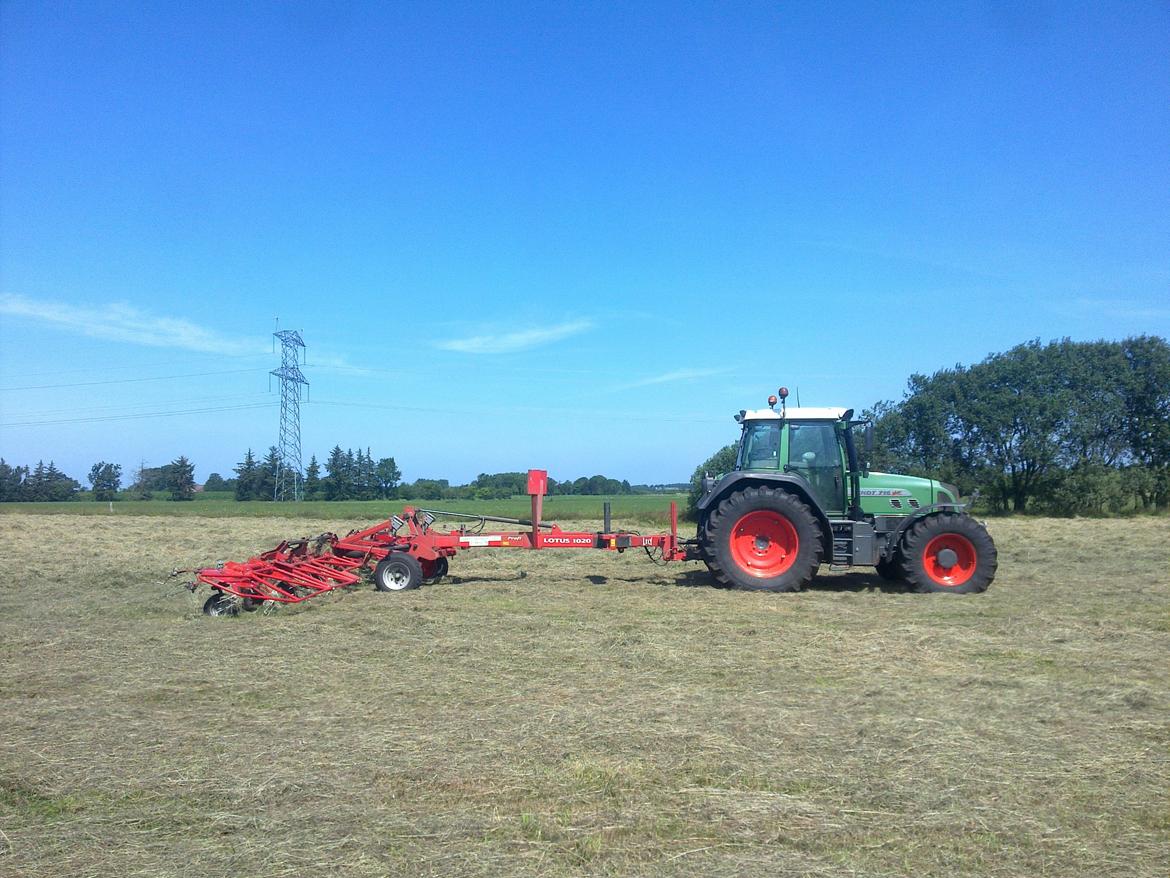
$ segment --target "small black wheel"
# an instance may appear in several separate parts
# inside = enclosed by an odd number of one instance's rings
[[[423,571],[420,562],[412,556],[404,552],[393,552],[376,565],[373,577],[376,590],[385,592],[417,589],[423,581]]]
[[[422,568],[424,581],[430,583],[437,582],[447,575],[449,567],[448,559],[444,556],[441,556],[434,561],[422,562]]]
[[[917,591],[969,594],[985,591],[993,580],[997,567],[997,550],[991,537],[984,526],[967,514],[941,513],[926,517],[912,526],[905,537],[902,568],[905,577]]]
[[[902,568],[902,554],[900,549],[892,558],[880,561],[875,565],[877,574],[885,580],[892,582],[899,582],[904,581],[905,577]]]
[[[730,495],[709,515],[706,528],[709,543],[707,565],[716,581],[724,586],[744,590],[785,592],[798,591],[813,578],[819,566],[822,552],[820,528],[811,511],[795,494],[769,487],[750,487]]]
[[[215,591],[205,602],[201,611],[207,616],[237,616],[240,610],[239,602],[232,596],[219,591]]]

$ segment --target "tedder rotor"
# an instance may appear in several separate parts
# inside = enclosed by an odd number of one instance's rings
[[[734,415],[742,431],[733,471],[703,478],[695,538],[679,540],[677,506],[670,503],[670,531],[646,535],[611,528],[609,503],[604,506],[604,524],[600,531],[567,531],[541,519],[548,482],[546,470],[528,471],[531,518],[526,520],[452,513],[411,507],[363,530],[287,542],[250,560],[194,570],[193,590],[201,584],[213,589],[203,608],[210,615],[232,614],[270,603],[298,603],[321,594],[358,583],[368,570],[378,591],[405,591],[446,576],[450,559],[463,550],[482,548],[624,550],[641,547],[657,561],[704,561],[716,586],[759,591],[800,591],[824,563],[838,569],[869,565],[884,579],[899,580],[918,592],[976,593],[988,589],[997,568],[997,550],[985,526],[971,516],[956,487],[931,479],[870,471],[872,423],[853,419],[852,408],[786,408],[787,389],[768,399],[768,408]],[[435,527],[438,516],[478,519],[476,526]],[[511,524],[525,529],[487,532],[487,522]]]

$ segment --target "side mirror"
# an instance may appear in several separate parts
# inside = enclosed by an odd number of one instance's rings
[[[872,422],[867,422],[865,427],[864,440],[864,449],[867,463],[872,456],[874,445],[874,430]]]

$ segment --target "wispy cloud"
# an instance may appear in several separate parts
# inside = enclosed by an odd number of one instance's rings
[[[578,320],[544,327],[533,327],[516,331],[493,334],[487,334],[443,341],[436,344],[438,348],[462,353],[481,354],[496,354],[517,352],[544,345],[576,335],[591,329],[594,324],[588,320]]]
[[[732,370],[725,368],[721,369],[680,369],[640,379],[620,385],[616,389],[630,389],[689,380],[723,374]]]
[[[1140,303],[1125,298],[1097,297],[1084,296],[1072,300],[1072,305],[1079,311],[1101,317],[1118,317],[1132,319],[1144,319],[1155,320],[1170,319],[1170,307]]]
[[[391,374],[398,370],[382,370],[356,365],[350,362],[346,357],[326,352],[320,354],[313,352],[308,357],[307,368],[316,368],[342,372],[355,375],[371,375],[377,372],[385,372]]]
[[[0,297],[0,314],[18,317],[84,336],[151,347],[183,349],[205,353],[228,355],[263,353],[268,348],[260,342],[227,337],[183,319],[158,316],[140,310],[124,303],[111,303],[97,307],[34,299],[14,294],[2,293]]]

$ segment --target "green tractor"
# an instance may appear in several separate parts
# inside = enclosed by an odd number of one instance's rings
[[[798,591],[812,579],[823,562],[838,568],[872,565],[884,579],[904,581],[919,592],[979,593],[988,589],[998,565],[995,544],[984,526],[970,515],[954,487],[932,479],[870,472],[867,463],[872,451],[872,423],[854,420],[851,408],[786,408],[787,388],[780,388],[778,397],[769,397],[769,409],[741,412],[734,418],[743,427],[734,470],[720,478],[704,477],[697,508],[699,516],[697,540],[700,555],[720,587],[777,592]],[[863,429],[862,449],[858,448],[854,432]]]

